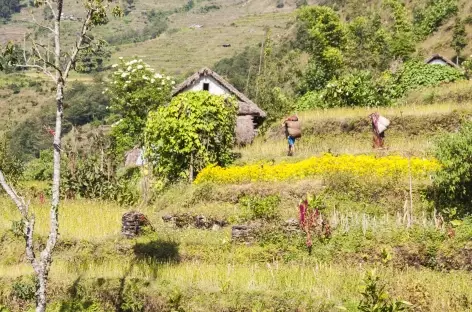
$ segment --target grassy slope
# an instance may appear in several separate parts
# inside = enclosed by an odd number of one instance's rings
[[[350,311],[356,311],[362,279],[368,270],[377,268],[391,295],[414,303],[417,311],[472,311],[469,287],[472,267],[470,249],[472,226],[469,221],[456,229],[455,236],[448,236],[446,230],[437,230],[430,214],[431,208],[421,197],[422,181],[413,181],[414,201],[414,226],[408,230],[402,215],[406,185],[397,185],[398,189],[345,186],[331,188],[322,180],[303,180],[295,182],[257,183],[246,185],[204,185],[196,187],[176,186],[166,192],[152,206],[126,208],[115,204],[81,200],[64,202],[61,214],[61,239],[51,274],[52,311],[80,311],[65,307],[74,300],[82,302],[100,301],[106,311],[115,311],[117,302],[132,300],[143,302],[149,311],[169,311],[181,309],[185,311],[307,311],[337,311],[336,306],[343,305]],[[469,100],[442,103],[442,98],[452,98],[470,88],[469,82],[415,93],[405,100],[416,105],[380,110],[398,123],[415,119],[418,123],[404,133],[393,126],[387,139],[390,145],[395,137],[399,153],[408,153],[413,145],[425,154],[428,147],[422,140],[435,133],[431,129],[412,138],[407,134],[427,121],[435,120],[434,127],[446,124],[454,127],[463,120],[456,117],[455,109],[470,115],[472,108]],[[249,195],[278,195],[282,199],[277,208],[279,220],[270,223],[268,232],[250,244],[232,243],[230,226],[216,231],[191,228],[177,229],[163,223],[161,217],[168,214],[186,212],[230,219],[235,223],[244,210],[239,198]],[[341,152],[370,152],[369,129],[361,122],[370,111],[366,109],[315,111],[300,114],[306,129],[321,132],[330,127],[330,132],[313,147],[308,146],[318,135],[306,136],[298,143],[300,159],[322,151],[322,143]],[[0,224],[0,281],[0,303],[16,310],[24,310],[32,301],[18,299],[13,283],[28,284],[26,277],[32,271],[24,260],[22,240],[12,234],[12,223],[19,218],[8,199],[0,198],[1,215]],[[307,192],[316,193],[326,188],[326,214],[333,228],[333,237],[329,240],[315,240],[313,254],[308,256],[302,235],[283,234],[278,228],[287,219],[297,217],[297,203]],[[139,209],[148,216],[156,232],[135,240],[125,240],[119,235],[121,215],[129,209]],[[244,150],[242,162],[273,158],[277,161],[288,160],[282,155],[285,143],[283,139],[274,138],[265,142],[261,140]],[[32,204],[37,217],[37,233],[39,240],[47,234],[47,215],[49,207],[35,199]],[[354,134],[341,134],[339,128],[342,119],[358,121],[353,128]],[[423,104],[431,100],[431,91],[440,103]],[[71,289],[81,286],[78,296]],[[120,292],[122,281],[127,286]],[[446,126],[442,131],[452,131]]]

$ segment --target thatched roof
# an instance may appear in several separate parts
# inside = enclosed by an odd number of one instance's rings
[[[449,59],[439,54],[434,54],[429,58],[425,60],[425,63],[428,64],[434,61],[435,60],[440,60],[442,61],[448,65],[455,68],[459,68],[456,64]]]
[[[268,115],[262,110],[253,102],[247,97],[239,91],[222,77],[210,69],[208,68],[204,68],[199,71],[187,79],[182,83],[175,88],[172,95],[175,96],[182,92],[183,92],[197,82],[202,77],[209,76],[216,80],[217,82],[225,88],[233,95],[236,97],[239,103],[239,110],[238,115],[251,115],[257,117],[265,118]]]

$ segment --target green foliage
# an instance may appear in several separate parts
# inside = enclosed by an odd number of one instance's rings
[[[434,86],[444,83],[453,82],[464,78],[464,74],[458,70],[449,66],[435,65],[425,64],[424,62],[416,61],[409,61],[403,65],[399,72],[395,74],[395,83],[399,93],[403,94],[408,91],[419,87]]]
[[[409,19],[408,12],[403,2],[399,0],[385,0],[384,3],[385,5],[390,11],[394,22],[391,31],[392,31],[391,50],[392,56],[396,59],[406,60],[410,57],[411,53],[415,51],[415,40],[413,30],[413,26],[411,20]]]
[[[36,279],[31,277],[21,277],[16,279],[14,283],[12,284],[11,289],[13,297],[14,297],[21,300],[29,301],[35,298],[36,286]]]
[[[101,84],[97,83],[91,84],[87,84],[79,82],[73,82],[67,90],[65,94],[69,106],[64,112],[64,119],[68,129],[67,124],[75,126],[81,126],[93,122],[103,122],[110,114],[107,108],[110,102],[108,96],[104,94]]]
[[[462,50],[468,45],[467,37],[467,33],[465,28],[465,24],[458,16],[455,21],[451,46],[454,50],[456,53],[457,58],[459,58]]]
[[[276,195],[273,195],[264,197],[258,196],[246,196],[239,199],[239,202],[243,209],[241,217],[244,220],[254,220],[259,219],[267,221],[274,220],[279,217],[278,208],[281,201],[280,196]]]
[[[329,104],[323,99],[323,92],[310,91],[305,94],[298,99],[296,105],[296,110],[301,111],[309,110],[317,108],[328,108]]]
[[[240,91],[251,98],[255,95],[254,88],[260,57],[260,49],[253,47],[246,47],[244,51],[230,58],[224,58],[217,62],[213,67],[216,72],[223,76],[228,78],[228,81]]]
[[[297,14],[297,42],[302,49],[307,51],[316,57],[317,55],[322,54],[324,50],[330,47],[340,49],[342,49],[346,43],[346,33],[338,15],[333,9],[325,6],[308,6],[300,8]]]
[[[362,70],[370,69],[371,70],[383,71],[387,69],[392,58],[391,47],[392,38],[388,31],[382,24],[382,20],[378,14],[374,14],[368,17],[362,16],[356,18],[347,25],[348,32],[347,33],[348,38],[346,50],[344,54],[346,64],[351,68]]]
[[[12,138],[11,134],[8,130],[7,132],[0,136],[0,169],[9,183],[16,184],[20,178],[23,172],[23,163],[13,152],[11,144]]]
[[[323,6],[305,6],[298,10],[297,19],[297,46],[310,54],[311,59],[304,75],[304,80],[299,87],[299,92],[302,93],[313,90],[320,90],[326,86],[327,82],[337,76],[342,68],[343,64],[343,56],[341,51],[345,48],[347,40],[345,28],[338,15],[333,9]]]
[[[12,14],[19,12],[21,8],[20,1],[18,0],[0,0],[0,22],[9,20]]]
[[[65,93],[66,103],[66,107],[64,111],[63,128],[64,135],[70,132],[73,126],[81,126],[92,122],[97,123],[103,123],[110,113],[107,109],[109,102],[107,95],[103,94],[102,84],[94,83],[85,84],[80,82],[73,82],[69,87]],[[12,130],[12,136],[16,139],[11,142],[11,148],[15,155],[21,159],[26,161],[40,157],[40,152],[50,148],[52,143],[52,136],[45,130],[48,128],[54,129],[55,123],[54,106],[49,106],[42,110],[39,116],[34,116],[29,118],[15,126]]]
[[[149,161],[155,165],[155,174],[168,181],[175,181],[187,177],[194,178],[189,174],[192,169],[194,175],[209,164],[228,165],[233,159],[231,150],[234,140],[234,131],[236,115],[236,105],[234,100],[230,98],[226,99],[221,96],[214,96],[205,91],[199,92],[186,92],[174,98],[168,106],[161,107],[156,111],[150,113],[145,130],[146,142],[146,151]]]
[[[453,211],[460,215],[472,215],[472,161],[471,157],[472,153],[472,123],[467,123],[462,127],[458,133],[445,135],[438,143],[435,151],[435,155],[442,165],[442,169],[435,175],[434,183],[436,199],[441,209],[448,213]]]
[[[365,106],[371,107],[380,106],[388,106],[391,102],[389,91],[383,83],[374,79],[369,71],[358,71],[341,77],[328,83],[323,94],[324,106],[329,107]]]
[[[75,69],[77,72],[84,73],[100,72],[100,71],[104,70],[105,63],[109,60],[111,56],[111,52],[107,43],[102,40],[98,40],[92,43],[93,37],[85,41],[91,41],[84,44],[89,44],[87,48],[80,50],[75,63]]]
[[[439,0],[435,1],[428,1],[427,6],[423,8],[420,8],[415,11],[415,31],[417,35],[421,38],[427,37],[439,28],[443,24],[452,16],[458,12],[458,6],[457,0]]]
[[[283,47],[280,51],[275,51],[272,40],[270,38],[270,33],[268,33],[264,46],[263,62],[260,65],[262,70],[258,74],[255,81],[255,102],[267,113],[266,124],[268,124],[279,119],[292,110],[292,103],[288,90],[291,83],[293,89],[293,82],[291,79],[296,76],[296,71],[297,65],[296,63],[297,53],[292,51],[284,51]]]
[[[131,280],[126,286],[123,296],[123,302],[121,305],[120,310],[124,312],[139,312],[144,311],[145,303],[144,304],[145,297],[140,291],[139,280]]]
[[[472,77],[472,55],[468,58],[461,64],[464,70],[464,73],[467,79],[471,79]]]
[[[121,59],[119,64],[112,65],[117,68],[111,78],[111,82],[105,91],[109,95],[111,104],[110,109],[113,114],[110,121],[115,122],[112,126],[112,132],[111,134],[115,141],[114,148],[116,155],[123,155],[127,150],[131,149],[137,145],[141,146],[144,142],[144,137],[143,132],[149,112],[155,110],[159,107],[164,105],[171,99],[171,92],[174,81],[170,78],[157,73],[141,60],[132,60],[127,62]]]
[[[34,180],[35,181],[48,181],[52,179],[53,171],[53,150],[42,150],[40,154],[39,158],[33,160],[27,163],[23,176],[26,180],[30,181]]]
[[[359,311],[364,312],[390,312],[409,311],[411,304],[407,302],[403,301],[396,301],[391,299],[385,289],[386,287],[380,280],[374,271],[368,273],[364,280],[365,287],[361,294],[362,298],[360,302],[358,307]]]
[[[116,201],[123,205],[131,205],[136,203],[140,197],[136,185],[140,176],[138,170],[129,171],[120,177],[116,176],[112,170],[105,161],[100,159],[94,155],[88,155],[84,157],[74,159],[70,155],[69,166],[63,170],[61,180],[62,193],[68,198],[81,198],[94,199],[111,200]]]

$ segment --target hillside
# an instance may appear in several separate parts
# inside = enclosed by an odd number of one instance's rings
[[[192,8],[186,8],[188,0],[162,1],[157,2],[138,0],[129,2],[129,14],[122,19],[113,21],[97,33],[106,39],[113,37],[115,41],[121,36],[130,41],[137,36],[135,32],[141,31],[151,23],[145,15],[153,10],[165,13],[168,17],[168,26],[166,31],[155,39],[127,44],[114,44],[112,61],[116,61],[119,56],[128,57],[136,56],[143,59],[155,68],[177,76],[183,76],[204,66],[211,66],[224,57],[229,57],[241,51],[246,47],[258,45],[264,38],[266,29],[271,28],[274,39],[279,40],[290,34],[290,25],[294,18],[293,12],[296,8],[296,0],[285,0],[283,8],[277,8],[278,0],[263,0],[259,1],[249,0],[230,0],[194,1]],[[14,14],[10,21],[1,26],[0,43],[9,40],[21,41],[24,33],[29,32],[34,26],[31,22],[31,9],[38,22],[44,19],[44,10],[24,7],[19,14]],[[423,42],[418,43],[419,52],[426,56],[437,52],[449,57],[455,56],[449,44],[452,33],[453,19],[450,19]],[[383,11],[380,0],[362,1],[324,1],[310,0],[308,4],[327,4],[338,8],[341,15],[348,19],[365,10]],[[458,0],[459,16],[469,22],[472,12],[472,4],[464,0]],[[72,16],[76,18],[81,16],[80,2],[70,2],[66,5],[65,16]],[[64,24],[64,34],[71,39],[74,35],[70,31],[78,22],[67,20]],[[467,21],[468,38],[472,40],[472,25]],[[464,56],[472,53],[471,45],[464,52]],[[231,44],[231,48],[224,48],[222,44]],[[419,5],[419,3],[411,2],[408,6]],[[202,28],[191,28],[192,25],[200,25]]]
[[[391,15],[385,16],[380,0],[339,0],[307,1],[332,6],[308,16],[309,36],[295,34],[295,9],[301,0],[123,0],[127,15],[96,31],[113,42],[108,66],[122,58],[140,57],[157,70],[176,76],[177,83],[199,67],[212,66],[226,57],[227,79],[237,78],[249,96],[271,114],[253,143],[243,147],[232,145],[233,118],[215,113],[215,106],[227,113],[227,102],[206,92],[186,95],[203,95],[204,101],[185,106],[185,94],[168,104],[172,78],[159,75],[140,62],[121,63],[109,92],[105,91],[109,70],[87,74],[73,74],[66,89],[63,125],[66,134],[60,147],[62,159],[59,214],[59,235],[49,276],[47,312],[400,312],[472,312],[472,229],[470,153],[472,149],[472,79],[453,67],[427,65],[413,58],[439,52],[451,57],[452,16],[441,19],[439,29],[416,43],[417,52],[406,49],[401,65],[392,53],[386,62],[378,43],[403,44],[402,37],[390,36]],[[39,251],[45,244],[49,229],[52,164],[51,131],[54,87],[37,72],[16,72],[0,75],[0,133],[12,128],[11,136],[0,136],[0,152],[0,170],[18,178],[15,188],[27,201],[35,220],[34,247]],[[13,202],[0,189],[0,312],[33,311],[38,282],[25,252],[25,223]],[[465,0],[407,1],[405,10],[398,0],[394,11],[401,29],[405,16],[430,30],[437,16],[430,6],[456,4],[472,39],[472,4]],[[29,8],[24,7],[1,27],[0,41],[17,38],[28,28]],[[296,140],[294,156],[287,156],[287,139],[279,117],[297,113],[304,136]],[[113,145],[142,146],[141,132],[150,156],[146,165],[123,167],[123,153]],[[375,111],[391,120],[383,148],[372,148],[372,122],[368,116]],[[65,12],[64,32],[67,45],[75,35],[72,31],[80,14],[80,1],[71,1]],[[151,135],[165,131],[141,127],[151,115],[159,125],[176,124],[163,138]],[[284,44],[295,38],[310,39],[303,54]],[[133,127],[123,128],[121,142],[107,135],[110,123],[117,129],[129,122]],[[145,109],[159,102],[159,112],[171,108],[176,114],[154,115]],[[115,104],[126,114],[107,121]],[[222,153],[225,161],[205,159],[207,152]],[[337,38],[319,54],[317,47],[332,37]],[[259,46],[270,27],[272,36],[262,50]],[[306,97],[314,101],[312,106],[294,106]],[[247,77],[253,65],[260,67],[258,77]],[[49,14],[42,8],[33,11],[38,20]],[[157,148],[180,141],[163,154]],[[315,82],[303,91],[298,80]],[[369,56],[367,63],[355,62],[361,53]],[[24,173],[15,158],[19,154],[25,162]],[[203,157],[191,146],[200,143]],[[211,109],[194,117],[199,107]],[[296,72],[301,63],[307,65],[302,74]],[[365,20],[347,23],[365,13]],[[208,127],[216,118],[222,127]],[[229,138],[220,139],[224,126]],[[195,129],[210,128],[209,135]],[[179,165],[173,172],[162,170]],[[205,125],[195,128],[195,120]],[[462,55],[472,51],[470,44]],[[408,28],[402,35],[414,32]]]
[[[454,131],[472,116],[471,102],[456,101],[449,103],[417,104],[407,107],[382,110],[394,123],[387,135],[387,150],[373,153],[365,109],[312,111],[303,114],[305,136],[299,142],[295,158],[285,158],[285,140],[277,136],[276,127],[252,146],[243,149],[240,162],[270,169],[273,164],[297,164],[328,151],[347,157],[362,153],[354,168],[365,163],[367,176],[339,175],[327,168],[321,176],[302,176],[292,180],[276,179],[270,182],[258,181],[233,183],[225,181],[172,186],[160,193],[153,204],[128,207],[109,202],[82,199],[64,200],[61,210],[61,237],[51,272],[50,311],[340,311],[357,311],[367,273],[374,269],[392,299],[410,301],[414,311],[472,311],[472,299],[469,287],[472,267],[470,249],[472,223],[467,219],[452,229],[442,222],[425,196],[431,180],[413,169],[412,198],[408,196],[408,173],[395,177],[375,175],[375,156],[370,162],[365,154],[380,156],[392,155],[419,156],[413,163],[429,162],[433,138],[443,133]],[[24,261],[23,242],[15,225],[19,215],[8,199],[0,197],[2,217],[0,221],[0,306],[10,311],[23,311],[33,305],[31,267]],[[298,203],[308,194],[322,194],[321,214],[330,225],[330,234],[313,237],[313,247],[310,254],[307,249],[304,236],[296,224],[299,212]],[[47,232],[48,203],[41,203],[39,192],[46,186],[36,182],[23,184],[22,188],[32,200],[32,207],[37,217],[37,238],[42,240]],[[120,235],[122,214],[136,209],[148,216],[151,226],[140,238],[127,239]],[[242,224],[256,229],[250,237],[241,241],[232,237],[232,226]],[[408,164],[407,158],[395,158],[390,161],[395,166]],[[407,225],[410,198],[413,204],[411,225]],[[452,92],[439,89],[437,93],[452,97]],[[283,176],[285,172],[275,169],[273,173]],[[459,88],[471,88],[469,83]]]

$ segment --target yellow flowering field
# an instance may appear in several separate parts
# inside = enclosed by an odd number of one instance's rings
[[[195,180],[195,184],[206,182],[212,182],[228,184],[293,180],[315,177],[322,177],[334,173],[347,173],[362,177],[408,177],[410,170],[414,178],[422,178],[439,169],[440,165],[437,160],[433,159],[410,158],[410,164],[408,158],[397,156],[376,157],[369,155],[347,155],[335,156],[328,154],[310,158],[296,163],[264,164],[256,164],[224,168],[216,166],[210,166],[202,170]]]

